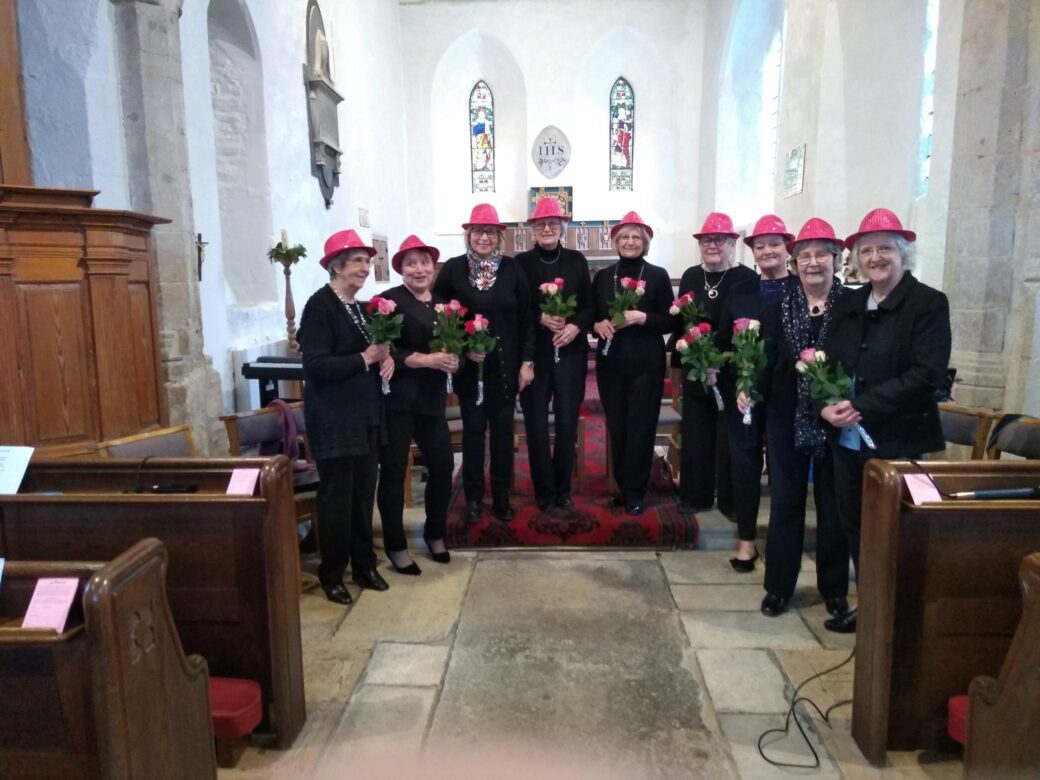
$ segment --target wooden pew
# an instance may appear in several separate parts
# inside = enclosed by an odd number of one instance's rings
[[[0,717],[0,776],[15,778],[216,778],[206,663],[197,656],[184,657],[169,610],[165,592],[166,553],[160,541],[147,538],[108,563],[31,562],[7,561],[0,593],[0,701],[5,712]],[[64,632],[20,628],[36,580],[41,577],[81,577],[80,590]]]
[[[289,748],[306,720],[299,607],[299,564],[294,516],[291,466],[284,456],[248,459],[132,459],[104,458],[32,461],[17,496],[0,496],[0,557],[54,560],[105,560],[142,538],[156,537],[165,544],[169,555],[168,600],[185,650],[205,657],[212,675],[255,679],[263,689],[265,717],[260,729],[276,733],[278,747]],[[259,497],[224,495],[233,468],[260,467]],[[154,485],[193,485],[198,492],[191,494],[134,493],[135,488]],[[61,495],[34,494],[29,491],[62,491]]]
[[[1024,602],[1022,616],[998,680],[984,676],[973,679],[969,689],[970,702],[965,762],[965,776],[970,780],[988,778],[1035,778],[1040,772],[1040,553],[1034,553],[1023,560],[1019,570],[1019,578]]]
[[[884,765],[887,750],[931,749],[956,750],[945,731],[947,698],[965,692],[974,676],[999,674],[1022,610],[1015,570],[1024,556],[1040,548],[1040,501],[950,501],[912,506],[902,476],[921,473],[911,462],[873,460],[865,469],[860,570],[858,574],[859,606],[852,732],[865,757],[874,765]],[[1003,487],[1032,487],[1040,484],[1040,463],[1024,461],[922,462],[941,489],[947,492]]]

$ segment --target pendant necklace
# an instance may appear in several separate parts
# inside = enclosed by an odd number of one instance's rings
[[[367,343],[371,343],[367,328],[365,324],[364,315],[360,305],[356,302],[349,302],[336,290],[330,284],[330,287],[343,305],[349,317],[363,337]]]
[[[619,263],[615,264],[615,268],[613,276],[614,288],[616,290],[620,289],[619,288],[618,266],[620,265],[620,261]],[[644,259],[640,267],[639,272],[637,277],[637,281],[641,281],[642,279],[646,263]]]
[[[545,260],[539,252],[539,258],[540,262],[546,265],[552,265],[556,263],[559,259],[561,254],[561,247],[562,246],[558,245],[555,256],[550,260]]]
[[[724,271],[718,281],[714,285],[710,285],[707,277],[708,271],[704,269],[704,289],[707,293],[708,297],[713,300],[717,298],[719,294],[718,289],[726,275],[732,266]]]

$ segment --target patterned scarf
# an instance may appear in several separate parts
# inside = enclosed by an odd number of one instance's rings
[[[470,249],[467,253],[469,272],[469,283],[477,290],[486,291],[494,285],[497,277],[497,273],[503,254],[497,250],[490,258],[484,259],[479,257]]]
[[[824,343],[830,326],[835,303],[845,289],[835,278],[827,298],[818,337],[814,339],[807,299],[801,284],[793,284],[781,303],[781,316],[783,333],[796,358],[802,350],[818,347]],[[796,449],[820,458],[826,453],[826,438],[823,426],[813,409],[813,401],[810,391],[810,378],[805,374],[797,374],[797,401],[794,431]]]

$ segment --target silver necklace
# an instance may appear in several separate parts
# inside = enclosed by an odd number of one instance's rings
[[[615,290],[619,289],[618,284],[618,268],[620,261],[615,266],[613,277],[614,286]],[[641,281],[642,279],[646,263],[645,259],[640,266],[639,273],[637,277],[637,281]]]
[[[726,269],[718,281],[713,285],[709,285],[707,276],[708,272],[705,268],[704,272],[704,289],[707,293],[708,297],[713,300],[717,298],[719,294],[718,289],[731,267]]]
[[[355,302],[350,302],[330,285],[330,287],[343,305],[348,315],[367,343],[371,343],[367,328],[365,325],[364,315],[359,303]]]
[[[546,265],[552,265],[556,263],[559,259],[561,254],[561,246],[558,244],[557,250],[555,256],[550,260],[545,260],[539,252],[539,261]]]

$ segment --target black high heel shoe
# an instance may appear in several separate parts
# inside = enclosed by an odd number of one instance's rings
[[[743,573],[751,573],[755,568],[755,564],[759,557],[759,553],[756,547],[752,558],[746,560],[735,557],[730,559],[730,563],[733,570]]]
[[[402,567],[398,566],[388,555],[389,560],[394,571],[402,575],[417,576],[422,574],[420,567],[413,561],[407,565]]]
[[[450,553],[446,550],[442,552],[434,552],[429,540],[424,537],[424,542],[425,542],[431,558],[435,562],[443,564],[450,563],[451,559]]]

